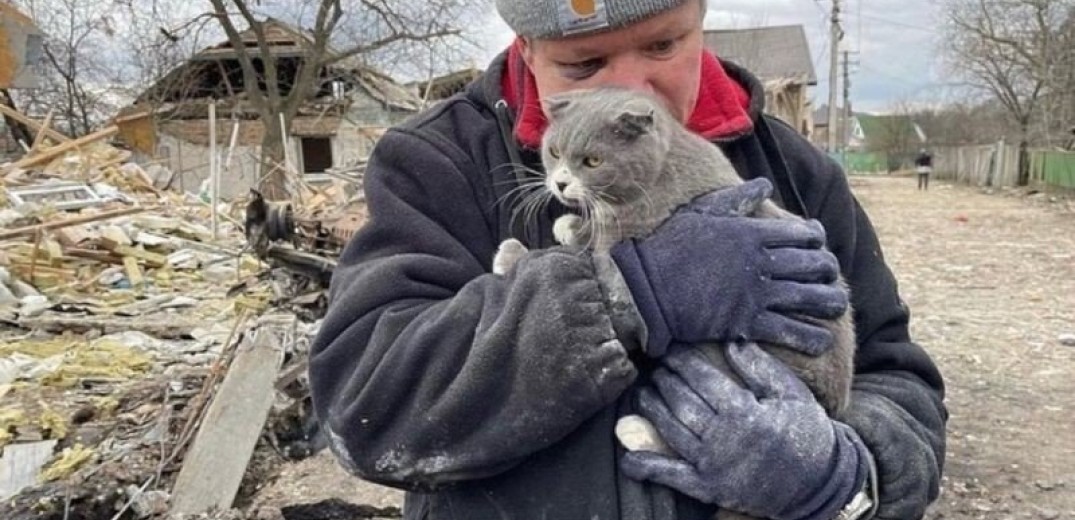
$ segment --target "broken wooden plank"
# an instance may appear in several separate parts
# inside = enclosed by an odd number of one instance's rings
[[[9,117],[27,126],[32,130],[42,130],[44,125],[26,116],[20,112],[0,102],[0,113]],[[71,138],[55,130],[46,128],[44,131],[47,137],[61,143],[70,142]]]
[[[132,287],[138,287],[144,285],[144,277],[136,258],[129,256],[125,256],[123,259],[123,263],[130,283]]]
[[[252,332],[248,332],[203,420],[200,428],[185,458],[173,489],[171,515],[189,515],[202,514],[214,508],[225,510],[231,506],[275,398],[274,386],[283,358],[282,339],[289,326],[264,322]]]
[[[110,249],[115,253],[127,257],[132,257],[136,259],[144,261],[151,267],[162,267],[167,264],[168,260],[167,256],[131,246],[118,245]]]
[[[39,153],[31,156],[24,157],[12,165],[13,168],[26,169],[47,162],[71,150],[111,136],[118,132],[118,127],[113,125],[101,130],[50,148]]]
[[[54,114],[54,110],[50,109],[40,127],[37,131],[37,134],[33,142],[30,147],[31,152],[35,151],[41,144],[49,129]]]
[[[0,231],[0,240],[4,240],[23,236],[32,235],[40,231],[56,229],[114,218],[138,213],[157,208],[154,206],[138,206],[88,215],[79,216],[74,218],[50,222],[8,230]]]
[[[38,442],[13,444],[6,446],[3,450],[3,455],[0,459],[0,501],[4,501],[17,494],[25,488],[37,484],[37,477],[42,467],[52,456],[57,440],[47,440]]]

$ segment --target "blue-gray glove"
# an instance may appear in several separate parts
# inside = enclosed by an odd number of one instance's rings
[[[638,403],[641,414],[651,421],[680,459],[645,451],[627,452],[621,460],[621,470],[632,479],[657,482],[709,504],[758,517],[779,520],[833,519],[862,487],[869,470],[869,455],[861,439],[850,427],[829,418],[802,381],[789,368],[753,343],[728,345],[726,357],[731,368],[744,382],[745,388],[715,367],[697,348],[676,346],[663,360],[664,366],[655,371],[652,379],[660,394],[648,386],[641,389]]]
[[[836,283],[840,267],[835,256],[823,248],[826,233],[818,222],[789,219],[745,218],[771,195],[772,186],[766,179],[757,179],[700,197],[671,216],[648,238],[620,242],[613,247],[610,254],[619,268],[648,331],[646,353],[659,358],[672,341],[690,343],[750,340],[778,344],[812,355],[820,354],[832,346],[834,339],[829,329],[796,317],[832,319],[844,314],[848,306],[848,293]]]

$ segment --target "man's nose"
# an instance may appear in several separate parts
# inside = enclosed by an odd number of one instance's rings
[[[605,86],[624,88],[629,90],[650,93],[654,93],[653,85],[651,81],[649,72],[644,61],[630,56],[621,56],[606,65],[601,83]]]

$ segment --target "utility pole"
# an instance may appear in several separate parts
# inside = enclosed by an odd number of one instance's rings
[[[843,127],[841,131],[841,140],[842,148],[846,151],[849,144],[850,136],[850,127],[852,119],[852,114],[850,102],[850,93],[851,85],[850,72],[849,51],[845,50],[843,53],[843,111]]]
[[[830,30],[830,61],[828,113],[828,133],[827,146],[828,152],[832,153],[836,151],[837,117],[836,107],[838,86],[837,82],[839,62],[838,64],[839,43],[842,38],[842,31],[839,25],[840,7],[840,0],[833,0]]]

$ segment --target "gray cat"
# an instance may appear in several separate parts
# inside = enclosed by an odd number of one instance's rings
[[[654,97],[621,89],[602,88],[556,95],[545,100],[550,122],[542,143],[545,191],[537,197],[553,196],[580,213],[561,216],[554,224],[554,236],[561,244],[589,246],[596,255],[606,255],[613,244],[626,238],[641,238],[650,234],[677,208],[714,189],[734,186],[743,182],[718,147],[686,129]],[[853,368],[853,356],[856,345],[851,311],[832,321],[817,321],[832,331],[836,339],[835,347],[815,358],[778,345],[761,345],[765,350],[783,361],[801,377],[830,415],[836,415],[848,405]],[[639,416],[622,417],[616,427],[616,435],[628,450],[640,449],[673,454],[650,423]],[[505,273],[527,249],[514,239],[502,243],[494,260],[494,273]],[[767,201],[751,216],[765,218],[801,218]],[[718,368],[732,375],[719,344],[700,346]],[[746,518],[733,513],[722,513],[719,518]]]

